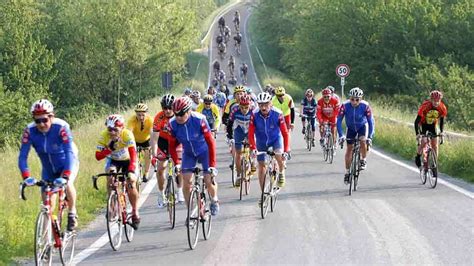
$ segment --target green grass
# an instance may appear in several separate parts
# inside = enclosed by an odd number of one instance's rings
[[[184,88],[189,87],[193,89],[197,89],[203,93],[207,91],[207,86],[209,66],[209,60],[207,56],[194,52],[192,52],[187,55],[187,61],[190,67],[190,70],[186,79],[180,82],[175,85],[175,91],[179,94],[183,93]]]

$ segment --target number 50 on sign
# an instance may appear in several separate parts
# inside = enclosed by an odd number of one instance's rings
[[[341,77],[347,77],[349,75],[350,71],[350,69],[348,65],[344,64],[339,64],[336,68],[336,72],[337,76]]]

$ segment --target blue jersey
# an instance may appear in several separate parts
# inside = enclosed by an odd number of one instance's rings
[[[228,127],[228,133],[232,132],[237,133],[245,134],[245,136],[248,132],[249,125],[251,116],[253,111],[253,105],[250,105],[250,110],[245,114],[242,113],[238,105],[234,105],[231,110],[228,123],[232,123],[227,125]]]
[[[226,103],[226,97],[225,93],[221,92],[217,92],[214,98],[214,103],[221,108],[225,108],[224,107]]]
[[[258,108],[252,113],[251,121],[249,127],[249,141],[252,147],[255,143],[252,134],[254,133],[256,141],[256,146],[267,146],[280,140],[283,134],[286,134],[282,137],[287,137],[288,134],[286,124],[281,111],[273,107],[272,107],[269,113],[266,117],[263,116]],[[285,143],[285,148],[287,147],[288,143]]]
[[[339,136],[343,136],[342,124],[342,120],[345,118],[347,128],[357,132],[368,123],[369,129],[368,135],[371,139],[375,132],[374,125],[374,121],[371,109],[367,101],[362,100],[357,107],[353,107],[350,101],[348,99],[341,107],[337,119],[337,127]]]
[[[303,114],[308,116],[309,117],[314,117],[315,115],[317,106],[317,102],[315,98],[313,98],[310,100],[309,101],[306,97],[302,100],[301,104],[302,108],[302,112]]]
[[[210,128],[205,116],[199,113],[192,111],[189,118],[184,124],[178,124],[174,116],[170,121],[171,134],[183,145],[183,152],[189,154],[196,156],[198,156],[204,152],[208,152],[208,145],[205,139],[204,135],[208,132],[210,132]]]
[[[58,118],[53,118],[52,124],[50,130],[45,133],[40,132],[34,123],[28,125],[23,134],[19,157],[18,164],[23,177],[27,177],[30,176],[27,160],[31,146],[33,146],[39,157],[42,165],[42,179],[49,180],[59,177],[63,174],[67,173],[71,173],[73,166],[78,159],[78,152],[76,147],[73,143],[69,124],[63,120]]]

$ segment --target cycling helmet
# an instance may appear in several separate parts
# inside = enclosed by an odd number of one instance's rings
[[[119,128],[124,127],[125,120],[124,120],[123,116],[122,116],[118,114],[113,114],[108,116],[105,122],[105,125],[109,128]]]
[[[190,95],[192,93],[192,89],[191,88],[187,88],[184,90],[184,94],[186,95]]]
[[[195,89],[192,93],[192,96],[195,97],[200,98],[201,96],[201,95],[200,91],[196,90]]]
[[[333,93],[332,92],[329,88],[326,88],[322,90],[322,95],[325,96],[329,96]]]
[[[166,94],[166,95],[162,97],[161,102],[161,107],[164,108],[171,108],[175,99],[175,96],[171,94]]]
[[[430,98],[433,100],[441,100],[443,97],[442,91],[441,93],[439,90],[434,90],[430,92]]]
[[[54,111],[54,108],[51,102],[45,99],[41,99],[33,103],[30,110],[31,114],[34,115],[50,114],[51,113]]]
[[[148,106],[146,104],[142,103],[138,103],[135,107],[135,112],[147,112],[148,110]]]
[[[251,99],[250,95],[246,95],[248,94],[244,95],[240,98],[239,105],[250,105],[251,101]]]
[[[286,93],[284,87],[279,86],[279,88],[278,86],[275,90],[275,95],[280,96],[282,96]]]
[[[178,115],[182,115],[189,111],[191,109],[192,103],[191,99],[189,97],[183,96],[185,97],[181,97],[175,100],[173,104],[173,109],[174,113]]]
[[[209,94],[205,95],[203,99],[204,103],[212,103],[213,101],[213,96]]]
[[[363,96],[363,92],[359,87],[355,87],[350,90],[349,95],[350,97],[359,98]]]
[[[327,86],[327,89],[330,89],[333,94],[335,92],[335,88],[332,86]]]
[[[239,85],[240,86],[236,86],[234,89],[234,94],[240,92],[245,92],[245,88],[243,86]]]
[[[257,103],[267,103],[271,101],[272,97],[268,92],[263,92],[259,94],[258,93],[257,99]]]
[[[313,95],[314,93],[312,89],[310,88],[308,88],[305,93],[305,96],[309,95]]]
[[[247,94],[251,94],[252,92],[252,88],[248,87],[246,87],[245,90]]]

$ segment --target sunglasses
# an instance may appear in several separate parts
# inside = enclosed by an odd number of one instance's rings
[[[119,128],[115,128],[109,127],[107,128],[108,130],[108,132],[118,132],[119,130]]]
[[[360,100],[360,98],[351,98],[350,101],[357,102],[361,101]]]
[[[179,112],[181,113],[175,113],[173,114],[177,117],[182,117],[187,113],[183,112]]]
[[[331,97],[329,96],[323,96],[323,98],[327,99]]]
[[[209,103],[206,102],[203,104],[207,105],[211,105],[210,101]]]
[[[47,123],[49,120],[49,118],[45,117],[46,118],[42,118],[34,119],[34,121],[36,124]]]
[[[172,110],[172,107],[162,107],[163,110]]]

